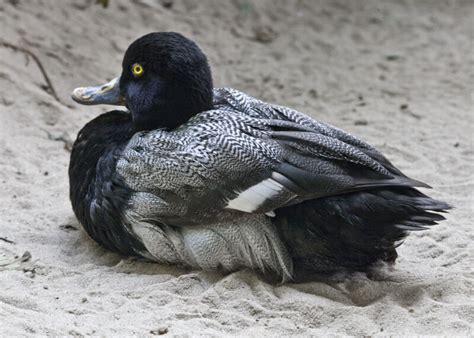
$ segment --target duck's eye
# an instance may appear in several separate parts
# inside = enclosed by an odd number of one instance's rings
[[[133,63],[131,70],[134,77],[137,78],[143,75],[144,71],[143,66],[137,63],[135,63],[134,65]]]

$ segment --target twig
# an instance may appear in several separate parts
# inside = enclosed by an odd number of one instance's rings
[[[4,237],[0,237],[0,240],[5,242],[7,243],[14,244],[16,243]]]
[[[57,95],[53,85],[44,67],[39,59],[34,53],[27,49],[22,47],[17,46],[8,42],[2,41],[0,41],[0,46],[1,46],[12,49],[12,50],[17,51],[24,53],[29,56],[32,57],[35,62],[40,70],[50,91],[50,93],[58,102],[62,103],[58,96]]]

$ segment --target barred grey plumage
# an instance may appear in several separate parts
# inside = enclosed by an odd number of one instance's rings
[[[221,267],[233,271],[241,266],[270,270],[285,278],[291,277],[291,262],[266,213],[303,200],[355,190],[360,186],[375,185],[417,185],[417,183],[383,166],[389,162],[372,147],[341,130],[314,120],[289,108],[264,103],[234,89],[222,88],[214,91],[215,109],[197,115],[174,131],[156,130],[134,134],[117,163],[117,172],[128,187],[135,191],[124,213],[123,223],[142,240],[153,259],[162,262],[187,264],[200,268]],[[378,175],[372,179],[363,178],[360,172],[364,168]],[[311,183],[307,186],[294,183],[305,179]],[[346,163],[356,164],[352,170],[344,167]],[[253,188],[251,196],[245,196],[245,191]],[[313,189],[312,185],[319,185],[319,189]]]

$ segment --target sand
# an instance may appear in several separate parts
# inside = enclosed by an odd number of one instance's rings
[[[88,1],[9,1],[0,2],[0,40],[26,48],[41,60],[61,102],[45,90],[45,80],[31,56],[0,46],[0,295],[0,335],[93,335],[184,336],[236,334],[241,336],[312,335],[473,335],[473,260],[474,119],[473,102],[474,74],[474,4],[470,1],[269,1],[111,0],[107,9]],[[132,40],[147,32],[176,30],[197,41],[210,58],[216,86],[230,86],[271,102],[290,106],[353,133],[379,148],[408,175],[433,185],[432,195],[456,206],[446,221],[428,231],[412,234],[399,250],[400,258],[394,270],[382,270],[375,279],[359,274],[304,284],[271,285],[251,271],[241,271],[227,275],[183,269],[138,261],[105,251],[85,235],[73,215],[68,198],[67,170],[70,144],[83,124],[111,107],[84,107],[71,102],[68,94],[77,86],[103,83],[119,74],[124,50]]]

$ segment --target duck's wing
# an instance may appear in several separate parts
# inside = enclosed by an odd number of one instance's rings
[[[117,164],[117,171],[121,179],[134,191],[147,194],[147,201],[159,200],[159,207],[146,207],[154,210],[169,223],[180,224],[185,218],[187,223],[201,224],[206,219],[214,219],[227,211],[271,214],[273,210],[306,200],[339,194],[381,186],[426,186],[422,183],[408,178],[402,174],[372,148],[348,134],[283,107],[268,105],[256,100],[254,110],[250,112],[221,101],[214,110],[200,114],[181,127],[171,132],[160,130],[136,134],[128,144]]]
[[[398,169],[382,154],[376,149],[367,143],[346,132],[343,130],[331,125],[314,119],[296,110],[283,106],[267,103],[250,96],[233,88],[216,88],[214,91],[214,104],[222,109],[234,109],[254,118],[263,118],[278,121],[286,121],[295,123],[299,126],[300,130],[307,131],[311,131],[327,137],[341,141],[352,146],[377,161],[390,171],[399,176],[406,176]],[[278,128],[277,122],[275,127]]]

